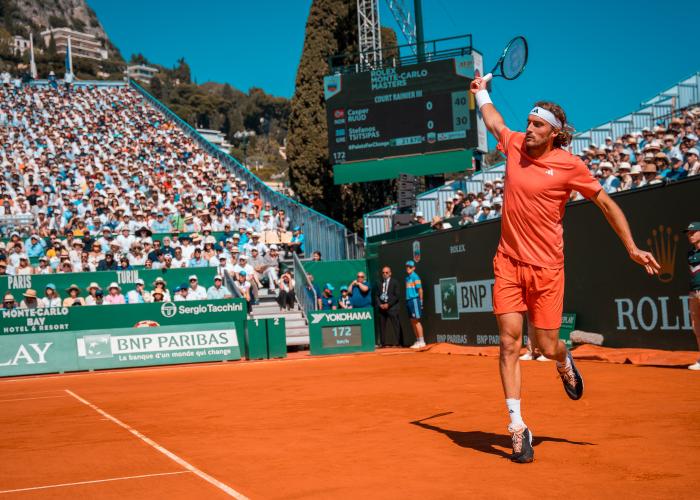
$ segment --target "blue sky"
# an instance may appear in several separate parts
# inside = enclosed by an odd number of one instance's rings
[[[700,69],[700,46],[697,29],[700,12],[700,1],[659,2],[647,0],[624,2],[592,0],[586,3],[502,1],[498,3],[455,0],[423,0],[426,40],[468,33],[474,34],[474,46],[484,54],[486,66],[490,68],[509,39],[520,33],[528,39],[530,50],[529,66],[518,80],[510,82],[500,79],[495,82],[493,99],[512,128],[519,128],[533,102],[542,98],[561,103],[578,131],[635,110],[639,103]],[[290,97],[293,93],[296,70],[303,44],[305,24],[311,0],[263,0],[252,2],[218,0],[194,2],[183,0],[88,0],[105,27],[109,36],[127,59],[133,52],[140,52],[153,61],[170,67],[182,55],[186,58],[197,81],[227,82],[244,91],[256,85],[275,95]],[[380,0],[381,24],[396,27],[384,0]]]

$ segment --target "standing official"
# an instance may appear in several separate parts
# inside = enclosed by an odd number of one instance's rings
[[[392,277],[391,267],[387,266],[383,266],[381,274],[381,279],[374,288],[374,304],[378,311],[380,328],[378,337],[376,341],[379,346],[398,346],[403,345],[403,338],[399,316],[399,284],[397,280]],[[387,327],[390,322],[394,332],[392,337],[388,338],[387,331]]]

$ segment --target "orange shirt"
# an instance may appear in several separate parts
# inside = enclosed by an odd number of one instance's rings
[[[536,159],[528,157],[524,144],[525,134],[503,128],[498,147],[507,157],[503,208],[502,209],[501,234],[498,250],[519,261],[535,266],[556,269],[564,266],[562,218],[572,190],[579,192],[586,198],[590,198],[600,190],[601,186],[581,160],[565,150],[557,148]]]

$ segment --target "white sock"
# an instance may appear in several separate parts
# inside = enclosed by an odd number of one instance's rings
[[[512,427],[525,427],[525,424],[522,418],[520,408],[520,400],[518,399],[507,398],[506,403],[509,413]]]
[[[563,363],[557,361],[556,364],[556,365],[558,369],[562,369],[567,368],[571,366],[571,362],[568,355],[568,351],[565,360],[565,362]]]

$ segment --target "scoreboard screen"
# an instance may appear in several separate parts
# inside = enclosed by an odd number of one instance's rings
[[[322,343],[322,347],[326,348],[330,348],[350,346],[362,346],[362,332],[361,325],[341,325],[339,326],[329,326],[321,328]]]
[[[369,162],[382,159],[477,148],[486,151],[486,132],[481,119],[477,117],[474,100],[468,89],[476,69],[481,72],[481,58],[478,52],[453,58],[398,67],[392,67],[351,74],[338,74],[326,76],[324,81],[329,137],[329,152],[331,161],[336,167],[355,162]],[[455,165],[454,170],[467,169],[466,165]],[[383,178],[395,177],[394,172],[388,171]],[[346,165],[349,172],[353,165]]]

